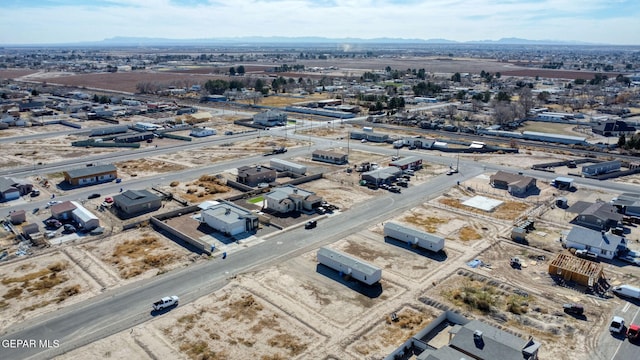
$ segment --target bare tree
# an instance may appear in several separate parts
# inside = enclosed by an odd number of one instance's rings
[[[457,113],[457,106],[455,105],[450,105],[446,107],[446,113],[450,120],[453,120],[453,118]]]
[[[521,111],[518,113],[518,117],[523,118],[528,116],[530,110],[534,107],[535,103],[531,90],[527,85],[518,91],[519,95],[518,102]]]

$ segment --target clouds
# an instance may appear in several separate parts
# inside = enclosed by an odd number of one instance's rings
[[[391,37],[420,39],[441,38],[462,41],[518,37],[532,39],[574,40],[618,44],[640,44],[640,22],[636,21],[640,13],[640,7],[635,0],[604,1],[600,0],[476,0],[199,0],[94,0],[90,2],[78,0],[3,0],[3,9],[0,15],[0,44],[46,43],[61,43],[81,41],[95,41],[117,36],[150,37],[185,39],[254,36],[315,36],[341,38],[348,37],[368,38]]]

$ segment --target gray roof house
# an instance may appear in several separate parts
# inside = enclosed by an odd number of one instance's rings
[[[622,193],[616,198],[611,201],[611,204],[620,210],[623,214],[640,216],[640,194],[636,193]]]
[[[75,186],[80,185],[88,185],[111,181],[117,179],[117,168],[111,164],[106,165],[92,166],[74,169],[63,172],[66,181],[70,184]]]
[[[564,240],[564,242],[567,248],[573,248],[583,250],[587,250],[595,253],[600,257],[608,259],[612,259],[619,251],[627,247],[627,242],[623,237],[606,232],[597,231],[579,226],[574,226],[570,231]]]
[[[218,203],[210,205],[201,211],[202,221],[212,228],[227,235],[234,236],[245,232],[249,232],[257,230],[259,224],[257,215],[246,209],[227,201],[223,201]]]
[[[120,194],[113,196],[114,203],[115,207],[119,210],[118,214],[120,218],[125,218],[140,214],[157,210],[162,206],[162,198],[155,194],[143,189],[144,190],[128,190]]]
[[[575,224],[597,230],[608,230],[613,227],[617,227],[623,219],[623,215],[618,212],[616,206],[603,202],[591,203],[579,201],[566,210],[569,212],[578,213],[578,216],[573,221]]]
[[[343,274],[351,277],[368,285],[373,285],[381,280],[382,270],[378,267],[358,258],[334,249],[326,247],[323,247],[317,250],[317,258],[320,263]]]
[[[16,186],[16,182],[8,178],[0,177],[0,201],[5,201],[17,199],[20,197],[20,190]]]
[[[271,210],[281,213],[287,213],[293,211],[311,210],[320,205],[323,199],[312,192],[301,189],[289,184],[283,186],[275,188],[274,190],[265,194],[264,198],[266,201],[266,207]]]
[[[445,311],[423,329],[409,339],[392,353],[387,356],[384,360],[392,360],[400,358],[409,353],[417,354],[417,360],[514,360],[537,360],[539,350],[542,344],[534,340],[532,336],[519,336],[499,329],[491,325],[478,320],[469,320],[457,313],[450,311]],[[448,332],[449,340],[447,344],[442,345],[438,342],[431,344],[430,339],[434,338],[439,332]]]

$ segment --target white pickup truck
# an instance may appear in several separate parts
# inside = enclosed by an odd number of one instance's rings
[[[179,300],[178,296],[173,295],[173,296],[164,297],[162,298],[158,301],[153,303],[153,309],[157,311],[173,306],[177,306],[179,301]]]

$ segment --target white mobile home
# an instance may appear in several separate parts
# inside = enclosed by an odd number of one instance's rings
[[[360,259],[351,256],[342,252],[326,247],[321,247],[317,253],[317,258],[320,263],[343,274],[348,275],[353,278],[368,285],[372,285],[380,281],[381,279],[382,270],[379,268]]]
[[[278,171],[288,171],[296,174],[303,175],[307,172],[307,167],[303,165],[284,160],[275,158],[270,160],[270,167]]]
[[[444,249],[444,238],[439,237],[420,230],[396,223],[390,222],[386,222],[384,225],[384,235],[407,243],[410,245],[415,246],[435,252],[440,251]]]

